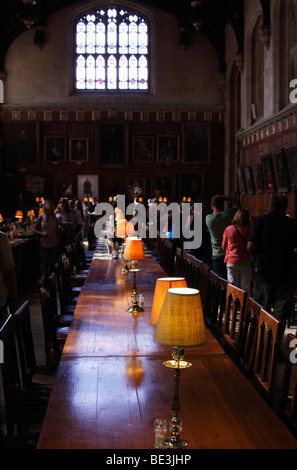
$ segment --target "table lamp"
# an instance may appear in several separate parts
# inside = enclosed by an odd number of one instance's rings
[[[181,421],[177,413],[180,411],[179,394],[179,381],[181,369],[189,367],[192,364],[184,360],[184,347],[189,346],[199,346],[206,343],[205,325],[202,306],[200,292],[194,288],[169,288],[165,297],[160,315],[156,328],[154,338],[159,343],[173,346],[172,360],[165,361],[164,365],[175,370],[174,375],[175,379],[174,398],[172,406],[171,431],[171,438],[164,440],[164,446],[168,448],[183,448],[189,443],[184,439],[180,438],[179,430]]]
[[[124,216],[122,210],[117,207],[115,207],[114,211],[115,221],[118,222],[120,220],[124,219]]]
[[[156,282],[153,301],[150,319],[150,324],[155,325],[157,324],[163,304],[168,288],[179,287],[187,287],[187,283],[185,277],[165,277],[163,278],[158,278]]]
[[[123,239],[122,245],[121,248],[121,256],[123,259],[123,267],[121,272],[124,274],[128,272],[129,271],[126,260],[124,260],[123,255],[126,242],[126,237],[132,235],[135,233],[134,226],[132,222],[128,222],[126,219],[122,219],[117,222],[116,233],[116,237],[119,238]]]
[[[23,218],[23,212],[19,210],[17,210],[15,216],[16,218],[21,219]]]
[[[126,243],[124,251],[124,259],[128,261],[132,261],[132,268],[128,271],[134,273],[134,284],[131,299],[132,297],[132,302],[130,307],[129,307],[128,311],[133,314],[137,314],[138,312],[142,312],[145,310],[139,306],[137,298],[136,279],[136,272],[138,272],[137,265],[137,261],[145,259],[145,252],[144,254],[143,244],[142,240],[136,237],[129,237],[126,239]]]

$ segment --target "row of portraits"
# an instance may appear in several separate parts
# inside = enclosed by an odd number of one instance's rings
[[[271,153],[272,154],[261,155],[261,164],[256,165],[252,168],[249,166],[244,167],[240,166],[238,169],[238,183],[241,194],[246,194],[283,192],[287,192],[291,190],[291,185],[297,184],[297,147],[294,147],[287,150],[281,149]]]
[[[100,174],[79,174],[76,176],[69,175],[61,176],[57,175],[51,183],[51,189],[52,197],[57,200],[61,197],[67,197],[71,198],[76,197],[80,199],[95,197],[106,202],[111,198],[119,194],[125,194],[129,201],[136,197],[141,197],[145,200],[155,198],[165,200],[169,203],[175,201],[179,198],[191,198],[192,203],[204,194],[204,172],[198,173],[183,173],[179,175],[152,176],[150,179],[140,174],[125,177],[124,183],[119,184],[114,181],[108,181]],[[38,175],[26,174],[25,186],[26,192],[31,193],[34,200],[37,195],[46,195],[48,182],[44,176]],[[110,186],[113,190],[109,190]]]
[[[99,124],[99,131],[95,138],[96,152],[99,156],[100,164],[107,166],[128,166],[130,153],[135,163],[146,164],[157,162],[168,164],[181,162],[186,163],[209,163],[211,154],[210,137],[211,125],[191,122],[182,124],[181,134],[173,135],[144,135],[128,136],[128,123],[108,122]],[[11,123],[8,128],[7,145],[8,166],[13,167],[27,166],[31,167],[38,166],[38,154],[43,152],[45,162],[56,163],[69,161],[76,163],[89,162],[90,138],[76,136],[68,137],[57,135],[46,135],[44,139],[43,150],[37,136],[36,127],[30,123]],[[133,146],[130,152],[129,145]]]

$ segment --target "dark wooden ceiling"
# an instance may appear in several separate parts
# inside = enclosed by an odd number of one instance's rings
[[[189,35],[194,33],[197,29],[199,23],[199,32],[209,39],[214,46],[218,55],[221,73],[225,72],[225,26],[229,23],[233,29],[238,43],[238,53],[243,52],[243,6],[244,0],[202,0],[195,2],[191,0],[143,0],[141,1],[131,0],[135,5],[152,6],[163,11],[167,12],[177,18],[180,30],[180,41],[182,46],[186,46],[189,39]],[[78,5],[88,3],[83,0],[35,0],[35,6],[23,4],[27,0],[0,0],[0,71],[4,71],[5,57],[8,49],[10,45],[18,35],[22,34],[27,28],[24,19],[31,17],[34,21],[31,27],[37,31],[38,26],[45,28],[48,16],[56,12],[72,5]],[[270,0],[262,0],[262,3],[266,3]],[[107,1],[108,5],[111,5],[111,1]]]

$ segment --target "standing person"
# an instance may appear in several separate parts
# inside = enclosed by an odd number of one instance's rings
[[[250,291],[252,276],[252,272],[250,260],[251,256],[247,250],[247,245],[252,227],[250,223],[250,215],[248,210],[240,208],[236,212],[232,221],[232,225],[228,226],[225,230],[223,236],[222,248],[225,250],[225,261],[227,269],[227,279],[229,283],[240,288],[245,291],[250,295]]]
[[[212,257],[213,269],[221,278],[227,279],[227,271],[225,263],[225,253],[222,247],[223,234],[226,227],[230,225],[235,213],[240,206],[240,202],[235,199],[230,197],[219,195],[214,195],[211,200],[211,208],[214,213],[206,215],[205,221],[211,237]],[[225,211],[224,209],[224,204],[226,200],[228,207]]]
[[[7,311],[7,305],[10,309],[10,313],[14,313],[17,309],[17,278],[15,269],[15,265],[12,252],[9,241],[5,233],[0,232],[0,323],[5,319]]]
[[[60,232],[59,223],[54,213],[54,204],[49,200],[45,200],[43,207],[43,213],[39,217],[34,228],[34,232],[40,235],[40,258],[41,274],[47,278],[54,270],[54,265],[57,259],[60,248]]]
[[[255,218],[251,234],[250,235],[247,247],[250,254],[261,260],[254,275],[256,287],[254,294],[255,300],[261,304],[264,308],[283,323],[283,327],[285,327],[285,323],[292,311],[293,305],[293,296],[295,280],[295,271],[297,240],[297,220],[286,216],[286,211],[288,203],[287,197],[283,195],[274,195],[271,200],[271,209],[269,213]]]
[[[190,253],[198,259],[202,261],[210,266],[211,264],[211,245],[210,234],[207,228],[205,220],[207,213],[206,200],[202,197],[197,200],[197,203],[202,203],[202,222],[201,220],[202,228],[202,237],[201,246],[198,248],[190,249]],[[191,212],[187,221],[186,228],[190,228],[193,233],[194,229],[194,219],[195,203],[192,209],[191,207]]]

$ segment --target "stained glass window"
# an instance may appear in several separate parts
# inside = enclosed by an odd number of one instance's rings
[[[149,87],[149,32],[148,21],[138,14],[119,7],[112,7],[85,14],[76,20],[75,29],[75,89],[80,90],[125,91],[148,91]]]

